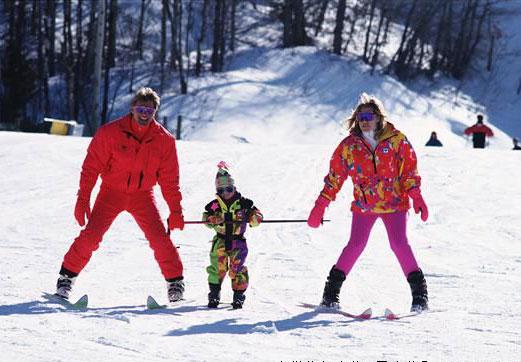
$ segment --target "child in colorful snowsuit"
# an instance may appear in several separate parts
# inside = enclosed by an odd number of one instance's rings
[[[209,228],[215,230],[216,234],[212,240],[212,247],[210,253],[210,264],[207,268],[209,285],[208,308],[216,308],[220,301],[220,292],[222,282],[228,271],[232,284],[232,288],[234,292],[232,305],[234,309],[242,308],[245,298],[244,293],[248,286],[249,276],[245,263],[248,252],[247,244],[244,235],[248,223],[252,227],[258,226],[262,222],[263,216],[259,210],[254,206],[252,201],[244,197],[236,190],[233,179],[229,173],[227,165],[221,161],[218,165],[219,169],[216,176],[215,183],[217,193],[216,198],[206,205],[203,215],[203,220]]]

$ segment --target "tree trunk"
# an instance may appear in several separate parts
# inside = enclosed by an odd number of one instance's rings
[[[321,0],[321,5],[317,19],[314,36],[317,37],[320,32],[322,29],[323,24],[325,17],[325,13],[327,9],[329,1],[330,0]]]
[[[82,20],[83,16],[82,7],[82,0],[78,0],[76,12],[77,16],[76,23],[76,60],[75,67],[74,88],[73,118],[74,119],[79,121],[80,102],[79,101],[82,95],[80,88],[80,74],[82,74],[82,61],[83,57],[82,32]]]
[[[364,48],[363,57],[364,62],[368,63],[369,59],[368,48],[369,50],[369,41],[371,32],[372,24],[374,16],[376,4],[376,0],[372,0],[370,11],[370,17],[369,22],[366,33],[365,40]]]
[[[310,40],[307,35],[305,27],[305,15],[303,3],[303,0],[293,0],[293,8],[294,12],[293,23],[293,44],[296,46],[302,46],[310,44]]]
[[[187,94],[187,84],[185,78],[183,63],[182,48],[182,27],[183,9],[181,0],[174,0],[174,18],[176,19],[178,32],[178,37],[176,40],[178,44],[177,48],[178,50],[178,57],[180,89],[180,94]]]
[[[116,29],[118,14],[118,0],[110,0],[110,10],[108,20],[108,39],[107,60],[106,67],[109,69],[115,67],[116,51],[116,45],[117,27]]]
[[[222,22],[222,15],[224,4],[224,0],[215,0],[214,20],[213,39],[213,49],[211,57],[211,72],[220,72],[222,69],[222,65],[220,62],[221,58],[220,54],[221,46],[223,39],[221,39],[222,32],[221,28],[225,25]]]
[[[73,42],[72,35],[71,2],[65,1],[63,3],[63,11],[64,15],[63,22],[63,35],[64,39],[63,44],[63,49],[62,62],[65,73],[67,98],[66,96],[67,119],[72,121],[74,113],[74,63]]]
[[[94,135],[99,126],[100,114],[100,99],[99,101],[101,80],[103,47],[104,41],[106,9],[105,8],[105,1],[102,0],[97,3],[98,9],[96,25],[95,53],[93,75],[93,99],[90,117],[91,117],[91,129],[92,135]]]
[[[198,78],[201,73],[202,68],[201,59],[202,58],[201,51],[201,46],[204,41],[206,32],[207,22],[207,18],[208,0],[204,0],[203,5],[201,17],[202,18],[201,23],[201,28],[199,36],[197,40],[196,62],[195,69],[195,73]]]
[[[51,77],[55,75],[55,39],[56,17],[56,4],[55,0],[47,0],[46,14],[47,24],[47,32],[46,36],[49,42],[48,63],[49,74]]]
[[[170,21],[171,27],[171,46],[170,65],[171,70],[177,70],[178,53],[182,50],[177,48],[177,41],[178,37],[177,33],[178,33],[176,17],[175,12],[176,5],[174,0],[172,12],[170,10],[167,6],[167,14]]]
[[[138,25],[138,29],[135,46],[135,51],[136,49],[138,56],[139,54],[139,59],[143,59],[143,32],[144,20],[146,8],[147,7],[146,0],[142,0],[141,4],[141,8],[139,20]]]
[[[380,41],[380,36],[384,21],[386,12],[386,4],[384,4],[381,10],[380,14],[380,18],[377,31],[376,38],[374,42],[374,48],[372,52],[371,63],[370,61],[371,67],[371,76],[374,72],[375,68],[378,61],[379,53],[379,49],[381,44]]]
[[[346,0],[339,0],[337,9],[335,27],[334,31],[333,48],[333,53],[340,55],[342,48],[342,37],[344,26],[345,15],[346,7]]]
[[[293,0],[284,0],[282,19],[283,17],[283,47],[285,48],[293,46],[292,37],[293,31],[292,33],[293,13]]]
[[[237,0],[230,0],[232,1],[231,5],[230,26],[230,49],[233,54],[235,51],[235,46],[236,26],[236,18]]]
[[[161,29],[161,34],[160,57],[160,83],[159,92],[162,96],[164,89],[165,68],[166,48],[166,38],[167,16],[168,12],[169,4],[168,0],[162,0],[162,6]]]

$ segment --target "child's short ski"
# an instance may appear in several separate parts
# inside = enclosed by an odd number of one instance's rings
[[[182,299],[178,301],[169,303],[170,304],[159,304],[153,297],[149,295],[147,298],[147,303],[146,305],[147,309],[152,310],[162,309],[166,309],[170,307],[176,307],[188,302],[192,302],[193,300]]]
[[[358,314],[349,313],[339,309],[333,308],[329,308],[324,306],[306,303],[300,303],[299,306],[301,307],[313,309],[318,312],[323,313],[333,313],[340,314],[344,316],[360,320],[366,320],[371,318],[372,314],[372,308],[365,309],[362,313]]]
[[[88,295],[86,294],[84,295],[75,302],[74,303],[62,297],[57,294],[53,294],[45,292],[43,294],[44,298],[45,298],[50,301],[55,302],[64,306],[71,309],[76,309],[80,310],[87,309],[88,305]]]

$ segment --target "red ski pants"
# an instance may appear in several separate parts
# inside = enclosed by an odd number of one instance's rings
[[[162,221],[154,197],[153,190],[128,193],[105,188],[103,185],[97,197],[89,220],[86,226],[75,240],[64,257],[63,266],[68,270],[75,273],[80,273],[90,259],[93,252],[98,249],[104,235],[117,216],[123,211],[129,212],[143,231],[154,253],[155,258],[165,279],[173,279],[183,275],[183,266],[178,253],[170,238]]]

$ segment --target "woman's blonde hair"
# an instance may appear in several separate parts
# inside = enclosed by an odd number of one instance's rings
[[[374,133],[375,139],[379,139],[383,131],[387,121],[387,115],[383,106],[382,102],[373,95],[370,95],[364,92],[360,95],[357,106],[352,112],[349,118],[345,122],[348,130],[353,132],[355,134],[361,136],[362,134],[357,118],[358,114],[363,107],[368,107],[372,108],[373,112],[377,115],[376,126]]]
[[[160,104],[160,98],[158,94],[151,88],[147,87],[141,87],[134,96],[131,103],[131,106],[135,106],[138,102],[153,102],[154,106],[156,110],[159,108]]]

